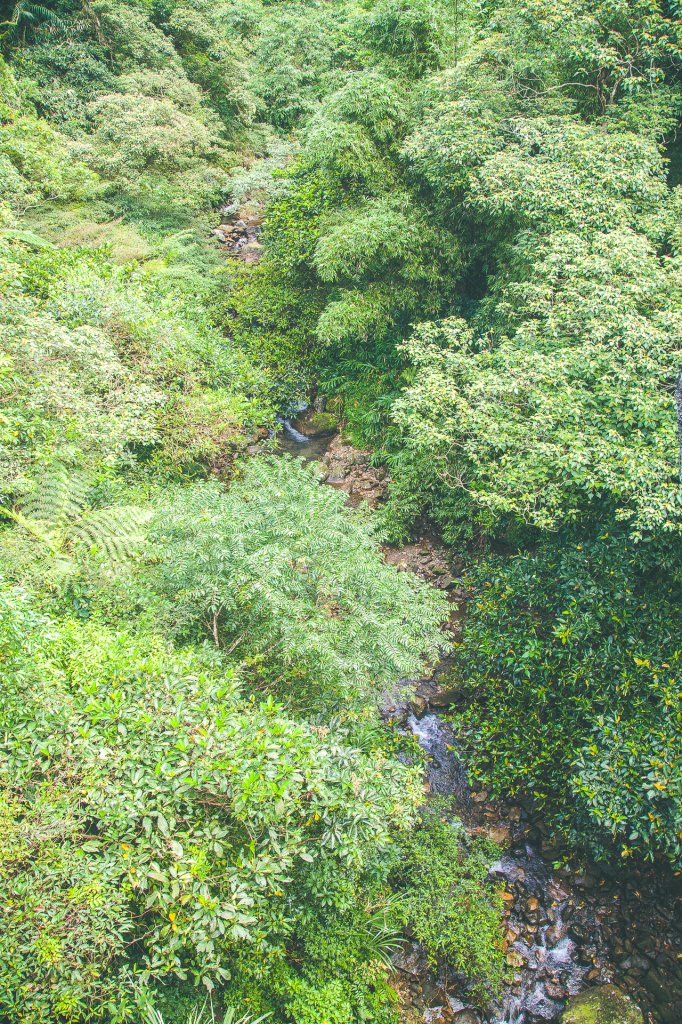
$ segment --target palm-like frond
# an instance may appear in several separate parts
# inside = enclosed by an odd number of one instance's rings
[[[36,479],[34,489],[17,504],[22,515],[31,520],[49,524],[55,527],[67,522],[80,514],[85,504],[89,482],[86,475],[70,469],[61,464],[56,464],[44,469]]]
[[[6,228],[0,229],[0,238],[7,238],[20,241],[37,248],[56,249],[54,244],[31,231]],[[0,24],[8,24],[6,22]]]
[[[272,1014],[266,1014],[256,1018],[249,1014],[245,1014],[239,1009],[233,1006],[229,1006],[224,1009],[222,1017],[222,1024],[261,1024]],[[138,995],[141,1018],[141,1024],[165,1024],[163,1015],[151,1002],[147,994]],[[187,1017],[187,1024],[215,1024],[215,1016],[212,1006],[208,1008],[205,1002],[202,1007],[194,1006]]]
[[[98,510],[83,516],[68,529],[66,538],[67,542],[80,542],[100,549],[110,561],[116,562],[131,558],[141,547],[145,539],[144,526],[151,517],[151,513],[147,510],[134,506],[118,506]]]
[[[401,939],[400,931],[396,924],[396,916],[403,899],[400,894],[393,894],[371,911],[365,923],[366,937],[367,944],[376,958],[382,962],[388,968],[393,970],[393,958],[400,947]]]
[[[56,556],[68,557],[68,552],[79,545],[100,549],[110,561],[121,561],[131,557],[139,550],[144,540],[144,526],[150,518],[151,512],[136,506],[118,506],[96,509],[87,509],[87,498],[90,481],[87,475],[58,464],[44,471],[36,480],[34,489],[20,501],[14,510],[4,510],[4,514],[42,543]]]
[[[65,27],[65,22],[54,12],[42,5],[29,2],[25,0],[20,0],[15,5],[10,19],[0,22],[0,26],[7,26],[6,31],[1,34],[0,38],[14,34],[22,24],[36,26],[42,24],[54,29],[61,29]]]

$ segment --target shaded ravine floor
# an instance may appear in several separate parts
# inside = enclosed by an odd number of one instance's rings
[[[431,757],[427,772],[431,793],[454,796],[454,811],[465,823],[470,833],[487,835],[503,845],[502,856],[491,867],[491,876],[504,883],[506,956],[513,976],[499,1005],[484,1015],[468,1005],[466,981],[444,971],[430,973],[416,945],[407,944],[398,963],[416,1000],[424,1003],[424,1019],[431,1024],[491,1022],[495,1024],[528,1024],[559,1019],[567,998],[590,986],[612,982],[631,995],[655,1024],[681,1024],[682,978],[679,955],[682,951],[682,902],[679,882],[667,870],[636,870],[626,880],[608,875],[595,864],[586,869],[571,863],[557,870],[552,865],[559,853],[531,807],[502,802],[492,803],[483,792],[472,792],[467,783],[467,773],[450,726],[442,712],[428,706],[424,714],[417,697],[421,718],[417,717],[407,701],[385,709],[399,728],[409,729]]]
[[[491,868],[491,875],[505,885],[505,949],[511,976],[499,1003],[485,1014],[468,1003],[466,981],[444,967],[438,972],[430,970],[419,944],[406,941],[396,960],[402,994],[416,1019],[429,1024],[537,1024],[559,1020],[567,998],[591,986],[614,981],[638,1002],[651,1024],[682,1024],[682,880],[664,869],[638,869],[624,879],[611,876],[598,866],[581,867],[572,862],[555,869],[561,854],[531,805],[488,800],[487,794],[470,790],[467,771],[448,720],[449,695],[440,689],[437,672],[431,680],[423,680],[407,694],[403,685],[385,702],[384,715],[398,729],[411,731],[429,757],[427,772],[430,793],[452,797],[455,811],[472,834],[484,833],[502,846],[502,856]],[[366,453],[358,452],[338,438],[307,439],[286,423],[278,441],[280,450],[306,461],[320,461],[323,481],[348,493],[351,505],[366,497],[373,505],[385,485],[382,475],[371,469]],[[403,549],[387,549],[387,560],[407,571],[413,571],[457,597],[461,595],[443,549],[427,537]]]

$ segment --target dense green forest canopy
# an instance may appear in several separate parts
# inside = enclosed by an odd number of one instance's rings
[[[501,981],[499,899],[487,878],[485,844],[468,843],[445,815],[424,813],[420,752],[380,721],[382,689],[426,670],[451,643],[443,595],[383,562],[381,542],[403,542],[427,526],[466,559],[466,628],[452,650],[452,683],[462,697],[455,723],[477,776],[493,793],[529,795],[576,849],[624,865],[642,858],[682,866],[682,652],[677,625],[682,597],[682,481],[675,395],[681,370],[680,11],[675,0],[49,0],[0,0],[0,818],[0,1017],[10,1022],[184,1021],[210,997],[232,1017],[295,1024],[394,1023],[398,1010],[386,963],[401,926],[470,977],[472,998],[490,1000]],[[312,390],[334,400],[348,436],[390,470],[389,498],[378,514],[351,510],[298,461],[248,450]],[[259,263],[228,259],[210,228],[246,209],[263,222]]]

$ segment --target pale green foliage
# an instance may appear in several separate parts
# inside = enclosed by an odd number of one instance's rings
[[[0,1010],[11,1019],[22,1018],[37,1022],[49,1021],[51,1009],[77,1020],[93,1005],[113,1007],[121,1002],[122,991],[116,972],[108,973],[121,953],[132,925],[125,893],[116,885],[120,876],[112,861],[85,855],[83,848],[87,843],[82,813],[73,792],[74,776],[72,771],[41,778],[41,768],[46,752],[26,744],[19,771],[36,774],[36,784],[30,797],[17,789],[18,774],[11,766],[6,742],[0,751],[0,818],[3,840],[0,856],[0,882],[4,910],[0,931]],[[26,595],[0,584],[0,655],[4,666],[0,716],[19,735],[21,713],[30,736],[38,736],[37,716],[60,716],[64,679],[56,663],[57,629],[36,614]]]
[[[345,4],[326,4],[323,18],[315,8],[307,10],[299,4],[281,4],[258,10],[252,16],[259,29],[253,44],[252,60],[255,66],[252,87],[260,102],[259,112],[270,124],[282,129],[293,128],[314,112],[319,102],[338,82],[344,62],[348,59],[345,25],[346,17]]]
[[[421,314],[439,309],[438,291],[443,282],[446,265],[451,272],[456,267],[458,254],[450,236],[431,226],[412,203],[409,194],[399,193],[372,200],[322,221],[321,233],[313,254],[312,262],[321,280],[326,283],[339,285],[318,319],[317,335],[322,344],[346,345],[383,335],[396,326],[405,326],[413,309]],[[399,288],[400,302],[396,304],[396,288]]]
[[[159,71],[170,67],[180,70],[181,64],[170,40],[156,26],[152,24],[141,7],[131,4],[122,5],[108,0],[100,5],[98,16],[103,36],[110,51],[115,53],[116,71],[134,70],[139,67]]]
[[[215,4],[206,0],[199,0],[191,5],[179,3],[169,5],[171,9],[165,28],[170,34],[179,53],[187,76],[202,88],[225,122],[230,123],[238,118],[242,124],[251,122],[255,116],[257,104],[250,84],[242,38],[254,28],[252,20],[256,12],[234,3]]]
[[[16,213],[21,213],[28,207],[47,199],[61,201],[81,198],[93,191],[96,181],[95,177],[78,158],[82,149],[58,133],[44,121],[19,108],[19,102],[12,79],[0,56],[0,87],[3,93],[0,103],[0,118],[2,125],[0,136],[0,204],[5,204]]]
[[[288,460],[250,461],[243,478],[227,492],[216,485],[200,485],[177,493],[155,528],[159,565],[155,578],[168,600],[166,616],[175,633],[186,638],[210,637],[216,645],[246,659],[266,649],[271,670],[280,678],[280,693],[290,692],[293,701],[314,700],[329,707],[352,694],[365,692],[398,677],[413,677],[421,671],[425,657],[433,659],[444,639],[437,626],[447,617],[446,601],[407,574],[397,574],[385,565],[369,530],[343,507],[343,497],[318,485],[314,471]]]
[[[495,110],[493,118],[489,107],[474,106],[467,96],[435,111],[409,140],[404,151],[435,188],[451,189],[460,183],[465,186],[467,207],[499,224],[522,228],[608,228],[641,225],[643,212],[653,211],[666,195],[661,154],[652,140],[604,125],[600,130],[568,117],[501,118],[502,110]]]
[[[331,178],[302,161],[313,186],[292,197],[302,245],[281,238],[280,266],[302,265],[312,254],[305,208],[318,218],[341,193],[332,179],[337,158],[354,177],[347,141],[374,162],[372,190],[350,197],[364,220],[346,246],[338,230],[319,257],[334,268],[325,287],[367,295],[396,264],[413,307],[432,272],[409,249],[433,235],[402,193],[382,204],[373,185],[393,185],[393,167],[410,103],[389,76],[364,67],[348,5],[262,4],[259,0],[82,4],[63,0],[61,33],[31,31],[7,45],[18,80],[2,74],[4,189],[0,196],[1,263],[0,440],[3,472],[0,556],[3,572],[36,595],[0,586],[0,815],[6,838],[0,858],[0,1015],[9,1022],[140,1020],[139,992],[149,994],[151,1019],[187,1023],[187,1000],[199,1008],[206,990],[225,1024],[263,1020],[394,1024],[396,999],[387,981],[386,960],[396,942],[386,875],[423,796],[421,768],[400,761],[375,709],[385,683],[420,673],[445,644],[446,599],[385,565],[365,513],[352,513],[299,464],[258,461],[244,468],[234,456],[273,422],[271,368],[258,369],[221,328],[227,282],[238,277],[209,233],[224,199],[252,207],[263,196],[293,195],[275,176],[299,150],[298,139],[276,139],[270,125],[289,126],[332,94],[311,130]],[[285,332],[291,292],[283,286],[278,311],[264,310]],[[210,473],[237,477],[231,488],[185,482]],[[358,269],[362,229],[372,234],[371,251]],[[347,140],[324,136],[338,121]],[[267,345],[250,347],[267,364]],[[153,511],[152,543],[144,540]],[[263,113],[269,125],[249,127]]]
[[[168,404],[160,421],[160,432],[163,442],[163,454],[174,464],[188,467],[203,468],[222,476],[229,475],[234,457],[248,445],[248,424],[256,424],[264,411],[262,402],[257,398],[250,398],[231,389],[216,388],[209,391],[198,390],[178,396],[174,402]]]
[[[226,164],[214,129],[196,116],[196,111],[187,113],[166,93],[158,97],[139,92],[109,94],[92,102],[89,112],[95,128],[93,142],[96,147],[91,160],[100,174],[128,192],[150,197],[156,202],[166,201],[195,208],[205,206],[208,200],[218,198],[226,183]]]
[[[207,322],[200,311],[188,316],[178,292],[161,292],[153,275],[112,266],[104,254],[83,252],[66,260],[59,251],[29,251],[7,238],[2,261],[5,290],[0,299],[3,362],[0,371],[0,392],[3,398],[0,432],[1,493],[20,493],[35,461],[57,461],[69,466],[118,468],[135,462],[136,451],[162,446],[173,418],[183,407],[194,412],[191,418],[200,429],[201,396],[211,387],[218,390],[205,400],[204,420],[211,409],[227,419],[235,437],[244,425],[269,414],[263,395],[264,377]],[[188,461],[215,459],[222,431],[216,426],[213,439],[196,440],[196,451],[188,453]],[[190,443],[181,429],[169,441],[166,453],[183,461]]]
[[[306,148],[315,162],[326,174],[359,184],[372,180],[384,178],[388,176],[386,167],[370,135],[362,125],[354,122],[341,121],[332,121],[321,115],[308,129],[306,141]]]
[[[666,197],[661,154],[653,142],[630,133],[595,129],[570,119],[535,118],[529,121],[513,120],[509,126],[509,136],[504,150],[490,157],[473,176],[468,201],[473,209],[499,219],[511,219],[516,229],[525,227],[610,230],[622,226],[640,226],[644,213],[653,211]]]
[[[98,555],[112,564],[132,558],[143,547],[144,527],[151,517],[149,510],[134,506],[92,507],[87,499],[93,481],[85,474],[56,463],[45,469],[31,482],[32,488],[13,508],[0,508],[0,512],[15,524],[16,530],[0,532],[0,563],[7,571],[19,574],[24,581],[29,576],[49,587],[59,586],[63,579],[77,570],[76,555],[83,552]]]
[[[3,492],[11,492],[22,486],[22,479],[32,461],[37,457],[58,458],[72,465],[79,460],[105,457],[112,465],[121,459],[129,443],[153,441],[156,435],[155,410],[161,397],[154,387],[139,380],[120,358],[110,336],[100,328],[86,323],[71,325],[40,306],[30,297],[13,291],[0,306],[3,350],[8,360],[5,376],[5,399],[0,427],[0,456],[3,466]]]
[[[463,208],[471,238],[486,236],[484,264],[493,268],[474,318],[421,327],[404,349],[418,368],[413,383],[396,405],[396,421],[407,436],[406,456],[422,460],[441,487],[443,517],[469,516],[473,504],[486,530],[514,519],[548,530],[599,513],[627,519],[636,537],[651,529],[679,530],[680,495],[674,467],[677,448],[672,390],[680,362],[678,258],[673,226],[678,202],[668,187],[647,98],[640,119],[634,118],[635,99],[663,86],[661,72],[648,61],[670,57],[664,29],[653,4],[638,3],[635,22],[628,19],[624,5],[607,5],[597,13],[578,1],[552,5],[533,0],[522,11],[505,4],[459,68],[435,81],[424,118],[403,147],[414,171],[423,175],[445,209],[454,198]],[[600,120],[586,120],[585,93],[598,93]],[[559,33],[550,47],[542,33],[550,24]],[[627,38],[636,54],[628,65],[623,52]],[[480,244],[470,243],[469,259],[479,260]],[[627,95],[625,118],[615,101]],[[481,95],[473,96],[472,79],[481,85]],[[647,34],[656,24],[659,40]]]
[[[394,1024],[398,1012],[385,973],[399,913],[433,954],[467,973],[481,996],[500,978],[499,905],[487,878],[488,846],[466,846],[447,821],[416,829],[422,773],[395,756],[404,741],[382,728],[375,709],[384,687],[423,672],[445,643],[446,598],[385,564],[367,512],[353,512],[297,462],[236,458],[322,370],[321,392],[341,391],[350,430],[384,446],[393,479],[392,519],[403,532],[434,517],[449,539],[485,535],[535,552],[483,567],[456,652],[476,761],[492,785],[523,787],[560,806],[571,838],[595,834],[629,845],[622,852],[679,856],[675,650],[669,651],[679,561],[680,491],[672,390],[682,361],[680,345],[680,196],[670,190],[661,140],[672,137],[679,111],[679,11],[651,0],[478,0],[473,4],[401,0],[148,0],[60,1],[56,15],[22,2],[2,43],[18,78],[0,64],[0,268],[2,272],[0,382],[1,553],[3,568],[36,596],[0,587],[0,811],[6,839],[0,866],[0,1015],[11,1023],[140,1019],[135,993],[148,992],[153,1024],[201,1024],[193,981],[231,1018],[273,1015],[278,1024]],[[233,214],[258,215],[267,200],[259,269],[228,259],[208,229]],[[54,620],[36,616],[50,602]]]
[[[324,345],[348,348],[355,344],[371,341],[373,337],[382,335],[395,326],[397,317],[401,311],[395,309],[393,290],[385,284],[373,283],[361,288],[344,289],[326,305],[317,322],[317,337]],[[418,293],[404,287],[402,293],[403,300],[418,301]]]
[[[537,247],[525,283],[506,283],[495,296],[498,315],[507,331],[496,344],[476,336],[460,321],[445,321],[439,326],[422,326],[407,346],[418,371],[414,382],[396,405],[396,419],[406,432],[408,445],[434,463],[448,488],[463,487],[473,500],[500,516],[510,512],[539,527],[550,528],[583,517],[592,502],[605,502],[636,531],[652,529],[679,530],[681,501],[676,474],[677,444],[672,387],[682,356],[678,338],[676,265],[661,267],[645,238],[626,231],[613,231],[588,242],[568,233],[550,237]]]

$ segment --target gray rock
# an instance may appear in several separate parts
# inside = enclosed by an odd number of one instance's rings
[[[480,1017],[471,1009],[468,1008],[455,1013],[452,1019],[455,1024],[480,1024]]]

